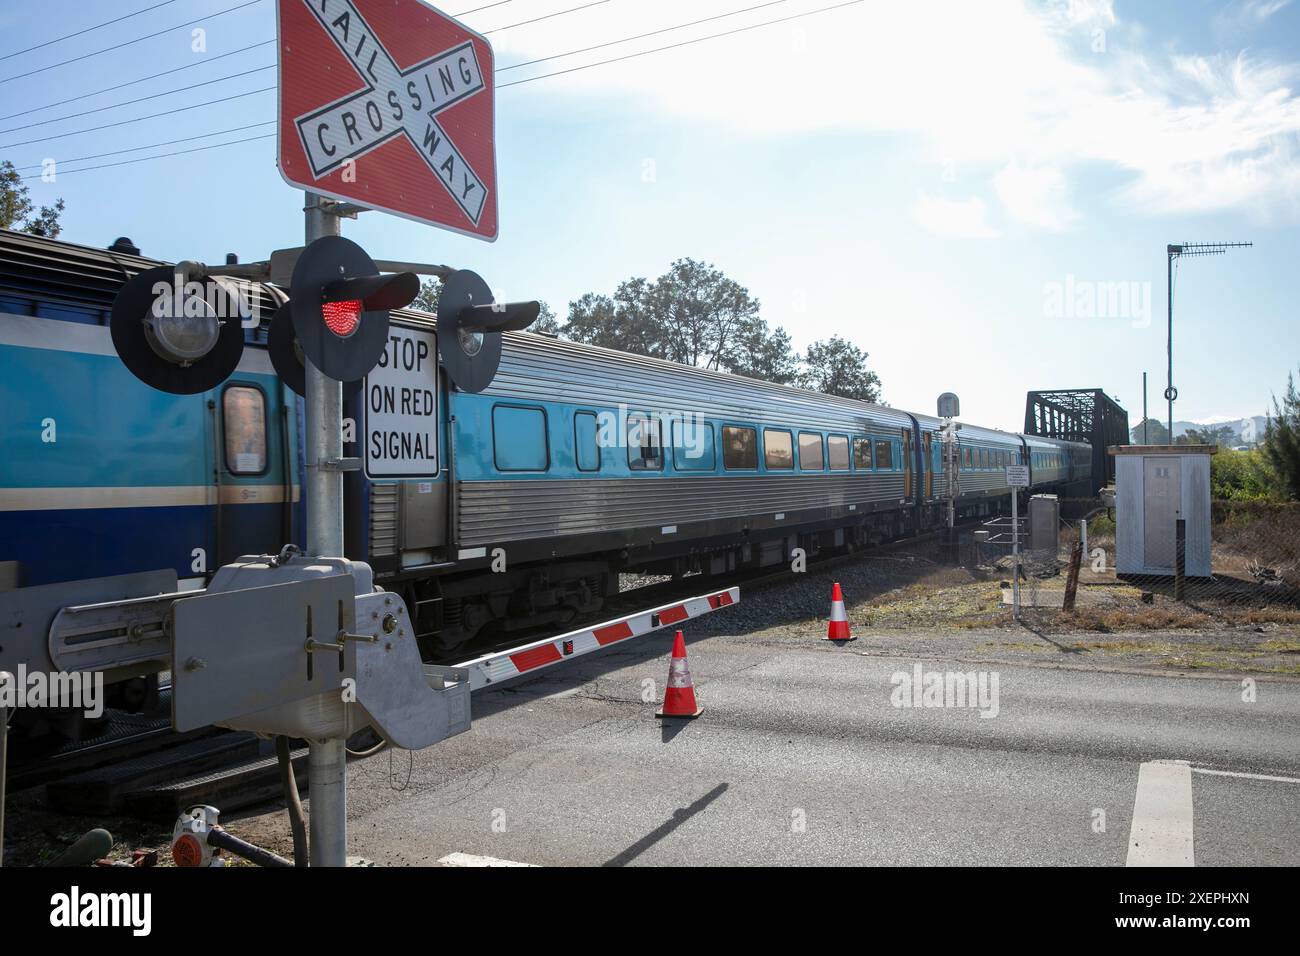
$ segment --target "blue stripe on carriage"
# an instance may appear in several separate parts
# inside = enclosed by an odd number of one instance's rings
[[[19,564],[18,583],[22,587],[171,567],[181,578],[194,576],[192,550],[204,548],[208,571],[215,569],[214,538],[215,508],[204,506],[18,511],[0,513],[0,561],[16,560]],[[226,548],[235,553],[262,552],[278,547],[283,508],[277,503],[241,506],[240,517],[241,541],[226,542]]]
[[[53,487],[207,485],[211,480],[211,450],[207,448],[207,402],[212,393],[178,397],[157,391],[136,380],[116,356],[0,344],[0,382],[3,386],[6,451],[0,458],[0,488]],[[234,378],[257,382],[270,390],[278,387],[273,376],[240,371]],[[264,482],[278,485],[279,478],[268,474]],[[56,328],[67,323],[47,322]]]

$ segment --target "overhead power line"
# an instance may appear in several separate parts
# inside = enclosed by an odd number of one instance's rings
[[[159,117],[171,115],[206,106],[213,105],[261,93],[275,91],[277,87],[271,86],[227,96],[199,103],[184,106],[143,116],[85,129],[71,131],[19,142],[0,145],[0,150],[74,136],[104,130]]]
[[[39,121],[20,126],[0,129],[0,134],[15,132],[94,114],[191,90],[275,69],[276,63],[244,71],[177,88],[171,89],[125,101],[106,105],[75,113]]]
[[[500,73],[536,64],[566,57],[648,37],[687,28],[705,23],[788,2],[790,0],[769,0],[767,2],[681,24],[675,25],[636,35],[606,42],[579,49],[500,67],[496,72]]]
[[[58,160],[60,164],[80,162],[165,146],[223,135],[276,124],[276,119],[262,122],[251,124],[138,146]],[[44,169],[44,164],[38,163],[15,168],[21,172]],[[142,157],[146,159],[153,157]]]
[[[741,33],[863,3],[866,0],[847,0],[843,2],[780,18],[740,27],[710,35],[633,53],[553,72],[496,85],[497,90],[509,87],[624,61],[651,54],[679,48]]]
[[[133,80],[118,83],[93,91],[18,112],[1,116],[0,120],[10,119],[110,92],[175,73],[204,66],[222,59],[240,54],[257,48],[275,43],[275,39],[269,39],[214,56],[206,56],[200,60]]]
[[[539,75],[497,85],[497,89],[513,86],[611,64],[655,53],[679,48],[714,39],[722,38],[760,28],[801,19],[832,11],[862,4],[866,0],[846,0],[842,2],[784,17],[774,19],[668,45],[578,66],[567,69]],[[276,89],[276,87],[269,87],[181,108],[91,129],[72,132],[27,142],[41,142],[87,132],[91,132],[157,117],[222,102]],[[272,138],[277,134],[271,133],[225,143],[214,144],[189,150],[185,150],[117,162],[94,167],[86,167],[76,170],[61,171],[59,175],[76,172],[127,165],[186,153],[218,148],[261,139]],[[202,135],[220,135],[266,124],[252,124],[252,126],[235,128]],[[584,51],[578,50],[567,54],[558,54],[544,59],[554,59]],[[0,147],[0,149],[6,149],[16,145],[24,145],[28,143],[18,143]],[[182,142],[186,140],[176,140],[153,145],[160,146],[175,142]],[[40,178],[38,174],[23,178],[28,179]],[[147,146],[133,148],[138,149],[153,148]],[[188,137],[188,139],[202,138],[202,136]],[[117,152],[129,152],[135,150],[122,150]],[[99,156],[116,154],[106,153]],[[88,159],[97,157],[82,157]],[[277,121],[271,120],[268,124]],[[766,6],[772,4],[760,4]]]
[[[211,13],[162,30],[140,36],[97,50],[18,74],[0,78],[0,84],[46,72],[53,69],[119,49],[196,24],[212,20],[220,16],[240,10],[261,2],[261,0],[246,0],[246,2]]]
[[[497,2],[490,3],[479,7],[453,14],[451,16],[458,18],[466,15],[506,4],[514,0],[497,0]]]
[[[59,170],[57,175],[61,176],[72,173],[89,171],[110,168],[142,162],[231,146],[275,137],[276,133],[268,133],[242,139],[198,147],[150,156],[70,170]],[[41,173],[23,177],[26,180],[41,178]]]
[[[1,61],[53,45],[58,43],[131,18],[173,3],[176,0],[164,0],[153,5],[71,33],[0,56]]]
[[[164,97],[247,76],[276,68],[276,63],[239,72],[176,88],[172,88],[132,99],[97,107],[80,112],[42,120],[18,126],[0,129],[0,135],[39,127],[66,120],[78,118]],[[205,64],[275,42],[271,40],[267,40],[216,56],[201,63],[189,64],[126,83],[119,84],[43,106],[0,117],[0,120],[14,118],[77,100],[87,98],[127,86]],[[743,10],[667,28],[635,37],[631,37],[560,55],[561,57],[652,35],[676,29],[680,29],[701,23],[774,4],[788,2],[788,0],[769,0],[769,2]],[[556,57],[548,57],[523,64],[517,64],[506,69],[516,68]],[[500,0],[495,6],[504,3],[512,2],[512,0]],[[608,2],[608,0],[599,0],[599,2]]]
[[[10,119],[84,99],[175,73],[204,66],[222,59],[237,55],[257,48],[275,43],[276,39],[272,38],[261,41],[224,53],[208,56],[197,62],[190,63],[133,80],[118,83],[93,91],[17,112],[0,116],[0,121]],[[513,2],[515,0],[496,0],[496,2],[457,13],[452,16],[459,17]],[[150,7],[136,13],[144,13],[157,7]],[[15,53],[0,58],[2,60],[19,54]],[[107,21],[103,26],[118,21]],[[167,4],[176,0],[166,0]],[[93,28],[87,28],[87,32]],[[59,41],[48,41],[52,43]],[[69,34],[74,36],[79,34]]]
[[[518,22],[489,30],[483,31],[483,35],[501,32],[512,28],[546,20],[610,2],[610,0],[592,0],[594,1],[579,6]]]

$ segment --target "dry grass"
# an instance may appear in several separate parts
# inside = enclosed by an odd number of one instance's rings
[[[1081,607],[1071,611],[1061,611],[1056,622],[1065,628],[1096,631],[1103,633],[1130,630],[1164,630],[1209,628],[1216,624],[1215,619],[1208,614],[1176,606],[1139,606],[1135,608],[1113,608]]]

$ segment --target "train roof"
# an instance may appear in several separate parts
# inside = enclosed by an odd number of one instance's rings
[[[748,423],[850,431],[891,431],[910,426],[912,415],[927,428],[937,428],[941,419],[880,404],[857,401],[713,370],[527,332],[504,333],[503,359],[496,379],[486,392],[509,397],[558,400],[606,406],[614,393],[628,401],[630,412],[651,410],[717,416]],[[143,270],[170,263],[119,249],[105,249],[0,229],[0,285],[44,299],[110,308],[121,284]],[[962,437],[997,442],[1017,441],[1018,434],[963,423]],[[285,293],[267,283],[252,282],[263,315],[272,315]],[[394,320],[418,327],[436,328],[435,316],[417,309],[394,310]],[[1055,447],[1078,444],[1026,436],[1031,444]],[[263,340],[265,328],[251,335]]]

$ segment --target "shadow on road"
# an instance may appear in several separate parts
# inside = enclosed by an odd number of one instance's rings
[[[625,866],[692,817],[701,812],[728,789],[729,785],[724,782],[686,807],[675,810],[670,819],[656,828],[629,847],[601,865],[608,867]]]

